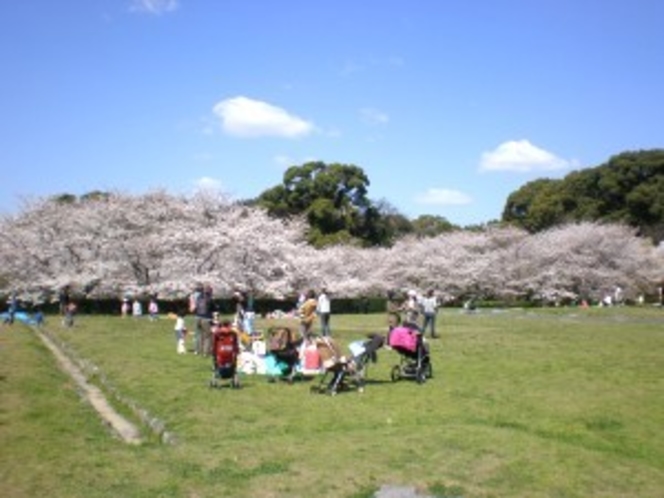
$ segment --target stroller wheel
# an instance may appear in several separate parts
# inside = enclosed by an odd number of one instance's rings
[[[401,368],[399,365],[396,365],[392,368],[391,373],[391,379],[394,383],[395,382],[401,379]]]
[[[418,384],[422,384],[426,382],[427,377],[426,372],[424,369],[419,369],[416,374],[416,380]]]
[[[425,371],[426,377],[430,379],[433,378],[433,370],[430,362],[425,367]]]

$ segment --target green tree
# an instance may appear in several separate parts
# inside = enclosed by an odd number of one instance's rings
[[[550,179],[539,179],[527,183],[509,196],[503,211],[502,220],[522,227],[531,232],[536,232],[550,227],[557,222],[556,216],[560,213],[557,204],[559,199],[557,192],[559,181]]]
[[[664,233],[664,148],[643,151],[625,152],[611,157],[608,162],[597,167],[571,172],[561,180],[542,179],[527,183],[508,197],[503,213],[502,221],[516,224],[532,232],[538,231],[567,222],[600,221],[625,223],[640,229],[641,233],[650,235],[657,243]]]
[[[453,231],[459,229],[459,227],[449,222],[444,216],[426,215],[421,215],[412,221],[413,231],[419,237],[434,237],[444,233]]]
[[[284,174],[282,183],[261,193],[255,202],[259,205],[265,207],[271,215],[279,217],[304,216],[309,224],[309,242],[316,246],[321,246],[339,243],[353,243],[365,246],[384,245],[389,242],[393,232],[385,221],[379,206],[374,205],[368,197],[369,179],[361,168],[354,165],[335,163],[309,162],[299,166],[291,166]]]

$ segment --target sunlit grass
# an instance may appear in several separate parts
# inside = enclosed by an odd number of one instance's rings
[[[408,485],[438,496],[657,496],[664,487],[664,437],[661,433],[661,417],[664,412],[664,310],[615,308],[583,310],[578,309],[486,311],[471,315],[447,309],[438,317],[442,338],[430,342],[435,378],[421,386],[411,381],[390,382],[389,370],[398,360],[396,353],[384,349],[370,371],[366,392],[344,392],[335,397],[310,394],[311,382],[271,383],[261,376],[244,376],[242,390],[209,390],[210,361],[191,355],[176,355],[173,322],[80,316],[74,329],[62,329],[54,318],[48,321],[47,330],[100,370],[90,380],[107,383],[105,389],[160,420],[177,444],[163,444],[153,435],[140,447],[127,446],[111,436],[86,403],[81,402],[74,386],[57,368],[48,351],[28,328],[17,326],[0,332],[0,486],[4,496],[257,496],[370,496],[384,484]],[[384,331],[385,316],[379,315],[333,316],[333,333],[344,345],[371,332]],[[259,320],[258,327],[265,329],[270,323]]]

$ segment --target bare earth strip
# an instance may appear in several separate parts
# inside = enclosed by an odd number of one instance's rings
[[[42,331],[33,328],[44,343],[53,353],[61,367],[77,384],[82,391],[85,397],[102,418],[124,442],[131,444],[140,444],[142,441],[138,428],[117,412],[110,404],[100,389],[95,386],[88,383],[84,375],[79,368],[72,363],[60,350],[51,339],[46,336]]]

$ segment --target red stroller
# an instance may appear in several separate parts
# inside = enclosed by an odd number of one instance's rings
[[[223,322],[213,333],[213,377],[210,381],[210,387],[222,387],[219,381],[223,379],[230,379],[230,388],[240,388],[240,383],[237,370],[237,360],[239,353],[239,338],[237,333],[231,326],[230,322]]]

